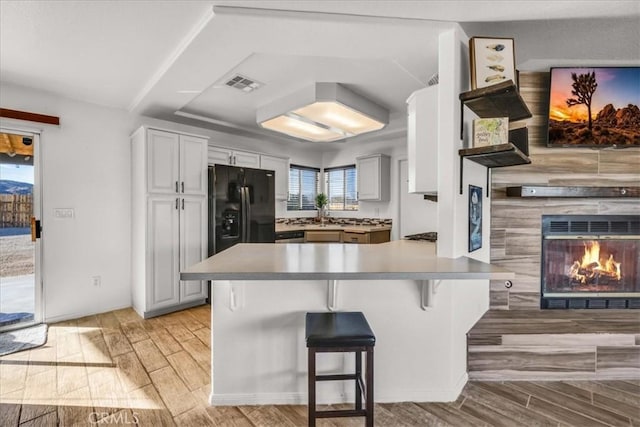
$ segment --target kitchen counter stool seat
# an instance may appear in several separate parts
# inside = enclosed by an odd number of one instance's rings
[[[366,418],[366,426],[373,426],[374,422],[373,389],[373,375],[374,371],[373,354],[376,338],[362,312],[323,312],[321,313],[306,313],[306,320],[305,335],[308,349],[308,400],[309,426],[315,426],[317,418],[352,417],[361,416]],[[340,380],[355,380],[355,409],[316,411],[316,381],[337,381]],[[316,375],[316,354],[321,352],[355,352],[355,374]],[[365,382],[362,377],[362,352],[366,352],[366,363]],[[361,407],[363,394],[365,399],[365,408]]]

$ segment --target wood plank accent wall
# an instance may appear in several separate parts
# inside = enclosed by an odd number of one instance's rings
[[[529,131],[529,147],[532,164],[494,169],[492,176],[491,215],[491,262],[517,272],[511,290],[506,289],[503,281],[492,281],[490,308],[512,310],[539,308],[540,287],[541,219],[542,214],[631,214],[640,215],[640,204],[637,199],[606,199],[588,198],[582,199],[542,198],[538,199],[506,198],[506,187],[525,184],[547,185],[606,186],[640,186],[640,148],[615,149],[565,148],[546,148],[546,132],[549,73],[521,72],[519,78],[521,95],[533,114],[532,118],[526,120]]]

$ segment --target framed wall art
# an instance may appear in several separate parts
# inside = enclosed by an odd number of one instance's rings
[[[469,42],[470,56],[471,85],[472,89],[479,89],[510,80],[517,84],[516,78],[515,61],[514,40],[510,38],[472,37]]]
[[[469,227],[468,246],[468,252],[472,252],[482,247],[482,188],[477,186],[469,185],[469,190],[468,223]]]

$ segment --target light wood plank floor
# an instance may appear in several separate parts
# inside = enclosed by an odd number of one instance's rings
[[[50,325],[48,343],[40,348],[0,357],[0,426],[67,426],[114,425],[165,426],[306,426],[306,405],[209,407],[207,403],[210,373],[210,307],[204,306],[144,321],[130,308]],[[376,405],[376,425],[387,426],[640,426],[640,380],[622,381],[518,382],[469,382],[456,403],[401,403]],[[364,425],[361,419],[321,420],[320,426]]]

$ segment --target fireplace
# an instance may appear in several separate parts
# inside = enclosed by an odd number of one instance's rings
[[[541,295],[541,308],[548,309],[608,308],[613,309],[640,308],[640,216],[634,215],[543,215],[542,220]]]

